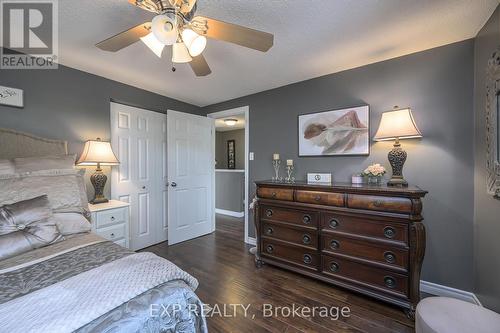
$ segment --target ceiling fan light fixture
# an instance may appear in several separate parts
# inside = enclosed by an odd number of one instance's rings
[[[153,33],[152,33],[140,38],[143,43],[153,52],[154,52],[157,57],[161,58],[165,45],[158,40]]]
[[[188,49],[191,56],[195,57],[201,54],[204,50],[206,46],[207,42],[207,41],[206,37],[200,35],[191,29],[187,28],[185,29],[184,29],[182,33],[182,37],[183,41]]]
[[[238,121],[237,119],[224,119],[224,123],[228,126],[235,126]]]
[[[173,45],[177,41],[178,33],[175,13],[167,13],[165,14],[158,15],[153,18],[151,28],[154,35],[158,40],[165,45]]]
[[[186,46],[183,42],[178,42],[173,45],[172,54],[172,62],[175,63],[187,63],[192,61],[192,59]]]

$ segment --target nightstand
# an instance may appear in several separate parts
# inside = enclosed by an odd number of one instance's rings
[[[129,248],[129,203],[115,200],[108,201],[110,202],[98,204],[89,204],[89,209],[91,213],[92,227],[92,231],[100,236],[126,248]]]

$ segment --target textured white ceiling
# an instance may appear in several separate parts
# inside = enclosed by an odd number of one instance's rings
[[[62,64],[174,98],[197,105],[203,106],[262,91],[292,83],[424,50],[474,37],[498,4],[500,0],[198,0],[198,14],[274,33],[275,45],[267,54],[211,39],[204,54],[213,71],[209,77],[196,78],[188,65],[178,65],[175,73],[171,72],[170,49],[165,51],[162,59],[158,59],[143,43],[139,42],[117,53],[108,53],[95,48],[94,44],[128,28],[151,19],[152,14],[134,7],[125,0],[59,0],[60,60]]]

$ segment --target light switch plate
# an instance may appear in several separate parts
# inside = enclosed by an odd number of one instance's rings
[[[254,160],[254,152],[250,152],[249,155],[249,160],[252,161]]]

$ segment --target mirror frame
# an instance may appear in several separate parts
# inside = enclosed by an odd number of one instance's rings
[[[487,178],[486,182],[488,195],[489,194],[493,195],[496,199],[500,199],[500,173],[499,138],[498,136],[500,131],[499,126],[499,118],[500,106],[498,102],[500,98],[500,47],[493,54],[488,62],[486,80],[486,110],[485,115],[486,119],[486,158]]]

